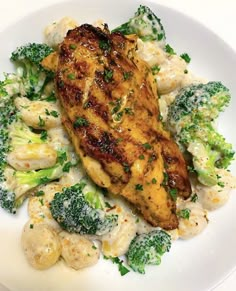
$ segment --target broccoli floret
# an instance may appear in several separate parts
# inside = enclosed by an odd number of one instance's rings
[[[9,132],[10,144],[14,149],[15,146],[22,145],[30,143],[41,144],[46,142],[44,141],[48,138],[47,137],[42,134],[35,133],[31,131],[29,127],[24,123],[20,121],[18,121],[13,123],[12,123],[9,128]],[[41,131],[44,132],[46,131]]]
[[[53,199],[50,204],[50,209],[53,217],[60,225],[64,229],[69,232],[73,232],[83,234],[89,234],[102,235],[112,230],[117,224],[118,215],[106,215],[104,211],[100,209],[96,209],[92,207],[90,203],[86,199],[83,190],[86,184],[82,182],[67,188],[64,188],[61,193],[56,193]]]
[[[53,76],[52,72],[49,72],[44,69],[41,64],[41,61],[51,53],[54,52],[52,48],[45,44],[30,43],[16,49],[11,55],[11,60],[16,64],[17,72],[18,76],[20,76],[22,80],[26,94],[29,99],[39,99],[47,83],[51,80]]]
[[[144,41],[154,41],[158,42],[161,47],[165,47],[165,32],[160,20],[151,10],[151,9],[146,6],[140,5],[140,6],[134,16],[129,21],[114,29],[112,32],[120,32],[125,35],[134,34],[135,34]]]
[[[136,272],[144,274],[146,265],[159,265],[161,262],[161,257],[164,253],[169,251],[171,246],[171,238],[169,234],[164,231],[159,229],[160,230],[155,230],[146,234],[137,235],[131,242],[127,253],[128,265]]]
[[[190,85],[182,89],[176,97],[175,101],[171,105],[169,109],[167,123],[169,128],[175,135],[175,137],[181,148],[186,149],[192,156],[193,165],[198,175],[198,179],[203,185],[210,186],[216,185],[218,181],[216,172],[216,168],[227,168],[234,157],[234,152],[231,144],[227,143],[222,135],[217,132],[213,125],[213,122],[230,102],[230,94],[227,88],[219,82],[211,82],[204,84]]]
[[[20,86],[17,77],[13,75],[5,75],[6,79],[0,83],[0,206],[13,214],[18,206],[19,207],[27,196],[27,191],[41,184],[51,180],[57,179],[63,175],[63,165],[57,165],[51,168],[35,171],[23,172],[25,171],[16,171],[7,164],[7,156],[14,147],[20,144],[26,144],[30,142],[37,143],[43,142],[40,134],[36,134],[30,131],[28,127],[20,121],[19,115],[14,103],[14,98],[20,94]]]

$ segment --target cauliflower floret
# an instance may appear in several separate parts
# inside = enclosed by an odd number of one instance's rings
[[[188,239],[193,237],[201,233],[206,227],[208,222],[206,210],[203,209],[200,203],[196,202],[192,202],[187,200],[178,199],[177,202],[177,213],[179,217],[179,222],[178,233],[180,238],[184,239]]]
[[[71,234],[64,231],[60,233],[60,237],[62,248],[62,256],[65,261],[67,265],[75,269],[76,270],[91,266],[97,263],[99,258],[99,251],[98,249],[91,241],[84,237],[78,234]]]
[[[236,188],[236,177],[232,176],[232,174],[226,170],[224,169],[218,169],[216,170],[218,177],[219,181],[217,185],[209,187],[203,185],[199,183],[195,185],[195,190],[199,198],[200,203],[202,204],[205,209],[210,210],[214,210],[222,206],[227,202],[229,198],[230,190]]]
[[[55,22],[54,22],[46,27],[44,33],[45,39],[45,43],[52,47],[56,48],[63,40],[69,30],[73,29],[78,26],[78,22],[73,19],[69,17],[65,17],[60,20]]]

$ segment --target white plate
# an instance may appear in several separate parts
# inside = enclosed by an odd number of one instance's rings
[[[12,290],[26,291],[57,290],[79,290],[83,291],[104,290],[134,290],[139,291],[143,290],[180,291],[204,291],[214,286],[232,271],[236,265],[236,254],[235,250],[236,240],[236,213],[235,208],[236,198],[233,192],[231,198],[227,205],[209,215],[210,219],[208,228],[200,236],[188,241],[178,241],[174,243],[170,252],[163,257],[160,267],[148,267],[145,275],[130,273],[121,278],[116,266],[102,259],[95,267],[78,271],[73,271],[61,263],[46,271],[35,271],[27,264],[20,246],[20,238],[22,227],[27,219],[26,206],[21,209],[17,215],[13,217],[0,210],[0,282]],[[210,31],[190,18],[175,11],[143,0],[141,4],[148,4],[161,19],[167,33],[167,41],[175,48],[178,53],[188,52],[192,58],[191,67],[196,73],[211,80],[220,80],[231,89],[232,95],[236,96],[235,70],[236,64],[236,55],[229,47]],[[98,5],[97,0],[77,0],[77,1],[58,4],[31,14],[0,33],[1,46],[0,63],[1,71],[12,71],[12,67],[8,59],[11,52],[17,46],[34,41],[41,41],[43,28],[48,24],[64,16],[71,16],[78,20],[80,24],[102,18],[109,24],[111,28],[126,21],[134,13],[141,2],[124,0],[115,1],[100,0]],[[236,99],[232,98],[231,105],[221,117],[219,124],[220,130],[236,149],[236,136],[232,134],[235,130],[235,121]],[[232,170],[236,173],[235,164]]]

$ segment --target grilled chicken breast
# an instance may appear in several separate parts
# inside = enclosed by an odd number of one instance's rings
[[[190,195],[191,189],[184,159],[179,149],[164,129],[159,119],[160,114],[157,99],[157,88],[149,67],[136,55],[136,36],[125,37],[119,33],[110,33],[106,26],[102,30],[89,25],[85,24],[70,31],[60,45],[56,68],[56,85],[57,95],[61,102],[64,112],[63,122],[81,159],[88,174],[100,186],[106,188],[114,194],[121,195],[134,205],[142,214],[146,220],[154,226],[159,226],[165,229],[173,229],[177,227],[178,221],[175,211],[176,207],[173,197],[169,194],[171,190],[186,198]]]

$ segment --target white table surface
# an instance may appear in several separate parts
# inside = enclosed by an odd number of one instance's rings
[[[217,34],[236,51],[236,35],[235,31],[236,27],[236,0],[149,0],[175,9],[185,13],[201,22]],[[42,0],[38,1],[28,0],[1,0],[0,7],[0,31],[6,27],[10,23],[12,23],[35,10],[54,3],[63,2],[63,0]],[[218,286],[213,291],[232,291],[236,290],[236,271],[230,275]],[[136,1],[134,0],[126,0],[129,1]]]

